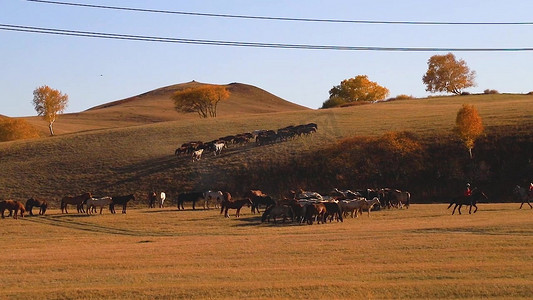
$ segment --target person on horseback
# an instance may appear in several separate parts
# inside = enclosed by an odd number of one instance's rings
[[[472,191],[470,187],[470,183],[467,183],[466,188],[464,192],[464,196],[469,197],[472,195]]]
[[[529,196],[530,198],[533,197],[533,182],[531,182],[529,188]]]

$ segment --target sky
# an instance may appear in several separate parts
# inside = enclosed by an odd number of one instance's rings
[[[368,51],[288,49],[243,47],[119,40],[11,31],[0,28],[0,114],[15,117],[36,115],[32,102],[34,89],[47,85],[69,95],[69,104],[65,112],[79,112],[101,104],[137,95],[160,87],[192,81],[216,84],[243,83],[256,86],[288,101],[315,109],[328,99],[330,89],[345,79],[363,75],[390,90],[390,97],[403,94],[419,97],[428,96],[421,78],[427,70],[427,61],[433,55],[451,52],[476,72],[476,87],[466,89],[472,93],[480,93],[487,89],[495,89],[502,93],[525,93],[533,91],[533,51],[431,51],[423,52],[401,51]],[[533,48],[533,24],[519,25],[434,25],[370,24],[286,21],[212,17],[104,9],[43,3],[21,0],[0,0],[0,24],[143,36],[242,42],[366,47],[455,48]],[[320,19],[432,22],[532,22],[533,1],[515,0],[500,1],[486,0],[439,1],[415,0],[327,0],[201,0],[195,1],[173,0],[64,0],[63,2],[157,10],[219,14]]]

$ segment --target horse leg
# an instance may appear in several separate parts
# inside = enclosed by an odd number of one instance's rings
[[[452,214],[453,216],[457,207],[457,203],[455,203],[455,205],[452,211]],[[450,204],[450,207],[452,204],[454,203]]]
[[[240,208],[237,208],[236,211],[236,216],[237,218],[240,217]]]
[[[475,208],[474,213],[476,213],[478,208],[476,204],[473,204],[473,205]]]
[[[230,208],[226,207],[224,213],[225,218],[229,218],[228,211],[228,209]]]
[[[124,203],[123,205],[122,214],[126,214],[127,203]]]

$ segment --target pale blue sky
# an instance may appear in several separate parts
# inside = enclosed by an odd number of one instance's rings
[[[411,52],[268,49],[112,40],[16,32],[0,30],[0,114],[11,116],[27,116],[36,114],[31,103],[33,90],[40,85],[48,85],[69,95],[69,106],[66,112],[79,112],[100,104],[136,95],[160,87],[194,80],[207,83],[224,84],[239,82],[254,85],[289,101],[312,108],[319,108],[328,97],[329,89],[343,80],[363,74],[390,90],[391,96],[406,94],[421,97],[428,95],[421,79],[427,68],[429,56],[448,52]],[[296,44],[391,47],[496,48],[533,47],[533,25],[430,25],[338,24],[215,18],[108,10],[37,3],[20,0],[0,0],[0,24],[18,25],[98,32],[194,39]],[[209,13],[303,18],[395,21],[486,22],[532,22],[533,1],[516,0],[498,1],[485,0],[441,1],[416,0],[398,1],[317,0],[285,1],[272,0],[210,1],[71,0],[76,3]],[[462,58],[477,75],[477,87],[467,90],[476,93],[488,88],[508,93],[526,93],[533,90],[533,51],[525,52],[454,52],[457,58]]]

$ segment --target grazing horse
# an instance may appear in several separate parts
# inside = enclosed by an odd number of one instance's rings
[[[325,217],[327,212],[326,207],[323,203],[311,203],[306,205],[305,214],[305,219],[309,225],[312,225],[315,218],[316,218],[317,222],[317,224],[320,224],[320,222],[325,223]]]
[[[343,216],[342,209],[339,203],[337,202],[321,202],[325,205],[326,209],[326,214],[324,218],[327,222],[328,218],[331,223],[334,218],[337,221],[343,222]]]
[[[479,201],[483,198],[488,201],[488,198],[485,193],[476,188],[472,188],[472,195],[470,196],[464,196],[464,195],[457,197],[453,198],[448,207],[448,209],[453,205],[455,204],[454,209],[453,207],[452,216],[455,212],[456,208],[458,208],[458,211],[460,215],[461,213],[461,207],[464,205],[468,205],[470,206],[469,210],[469,214],[473,213],[472,212],[472,206],[476,207],[475,208],[474,213],[477,212],[478,208],[476,204]]]
[[[261,221],[262,222],[270,222],[270,218],[274,218],[273,219],[275,225],[277,221],[276,218],[283,217],[282,222],[285,223],[286,219],[289,218],[293,221],[294,221],[294,212],[291,207],[292,206],[284,205],[274,205],[276,206],[271,206],[265,210],[265,211],[262,216]]]
[[[9,216],[11,216],[14,210],[14,214],[13,217],[14,219],[18,219],[18,214],[20,211],[20,217],[24,217],[24,213],[26,212],[24,205],[21,202],[12,200],[2,200],[4,201],[0,201],[0,206],[1,218],[5,218],[4,213],[6,209],[10,212]]]
[[[178,210],[184,210],[184,202],[192,202],[192,209],[195,210],[195,207],[196,203],[199,199],[203,199],[203,193],[201,192],[187,192],[185,193],[180,193],[177,200],[178,204],[177,203]]]
[[[78,213],[83,213],[85,212],[83,208],[84,203],[90,198],[92,197],[92,193],[88,192],[81,195],[70,197],[72,196],[66,196],[62,198],[60,206],[61,208],[62,213],[67,213],[68,215],[67,206],[69,204],[76,205]]]
[[[513,192],[516,198],[521,201],[520,210],[525,202],[526,203],[531,207],[529,208],[533,209],[533,207],[530,202],[531,199],[533,199],[533,194],[530,194],[527,189],[518,185],[517,184],[513,190]]]
[[[410,200],[411,196],[409,192],[405,191],[401,191],[396,189],[390,189],[388,195],[388,199],[389,205],[398,208],[403,208],[404,205],[408,210],[410,204]]]
[[[39,213],[39,215],[44,215],[47,209],[48,204],[46,200],[30,198],[26,201],[25,208],[26,211],[29,212],[29,215],[33,216],[32,209],[34,207],[38,207],[40,208]]]
[[[360,209],[361,215],[363,210],[364,210],[368,212],[368,217],[370,216],[370,212],[373,206],[376,205],[380,206],[380,202],[378,197],[374,197],[373,199],[369,200],[364,199],[366,200],[362,203],[362,205]]]
[[[110,205],[112,201],[112,197],[106,196],[105,197],[99,198],[89,198],[86,202],[87,209],[86,210],[87,214],[92,214],[94,208],[94,212],[98,211],[97,210],[97,207],[100,207],[100,214],[102,214],[103,208],[108,206]]]
[[[135,201],[135,197],[133,193],[128,195],[120,196],[112,196],[111,202],[109,205],[109,209],[112,214],[116,213],[115,209],[115,205],[122,205],[122,214],[126,214],[127,203],[131,200]]]
[[[323,198],[319,193],[310,191],[304,191],[303,189],[299,189],[299,192],[291,191],[291,195],[292,194],[294,199],[301,200],[301,199],[312,200],[316,200],[321,201],[324,199]]]
[[[259,207],[260,205],[264,205],[266,209],[272,206],[276,205],[276,203],[270,196],[266,195],[262,195],[258,196],[254,196],[250,199],[252,203],[251,210],[252,213],[256,213],[255,212],[259,213]]]
[[[260,190],[249,190],[245,193],[244,197],[248,199],[252,202],[251,208],[251,212],[254,213],[257,211],[258,214],[259,212],[259,205],[263,204],[264,205],[266,206],[275,205],[275,201],[272,198],[265,194]]]
[[[166,194],[162,191],[159,195],[158,199],[159,201],[159,207],[162,208],[164,207],[164,202],[166,198]]]
[[[339,203],[342,209],[342,211],[345,218],[349,212],[352,218],[357,217],[363,205],[367,200],[366,199],[361,197],[362,198],[346,201],[340,201]]]
[[[221,209],[220,213],[221,215],[224,210],[224,217],[229,218],[228,210],[231,209],[236,209],[236,217],[240,217],[240,212],[241,208],[245,205],[250,206],[252,205],[252,201],[248,198],[232,201],[228,201],[224,200],[221,205]]]
[[[209,190],[203,193],[203,195],[204,201],[205,199],[204,205],[204,209],[209,209],[209,203],[214,200],[215,200],[215,208],[219,208],[221,202],[223,201],[224,197],[222,191],[213,191]]]
[[[148,193],[148,202],[149,208],[155,208],[155,202],[157,198],[157,196],[155,192],[153,191],[149,192]]]

